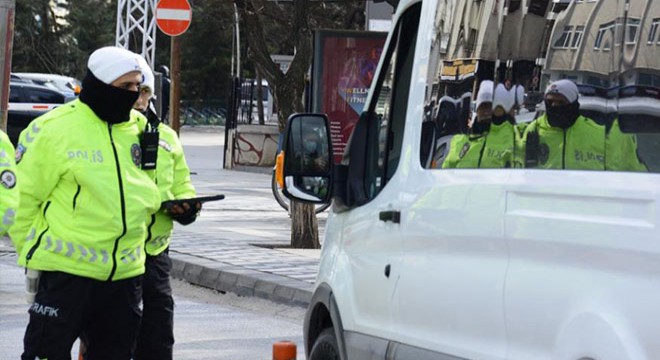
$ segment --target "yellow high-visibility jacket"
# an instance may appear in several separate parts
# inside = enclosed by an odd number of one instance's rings
[[[167,125],[162,123],[158,126],[159,134],[159,145],[156,174],[157,184],[163,202],[168,200],[194,198],[196,194],[190,178],[190,171],[186,161],[181,143],[176,132]],[[162,210],[152,216],[145,245],[147,254],[154,256],[163,252],[170,245],[170,239],[173,227],[173,221],[171,217]]]
[[[0,236],[4,235],[13,224],[19,201],[19,190],[16,175],[15,154],[13,146],[8,137],[3,131],[0,131]]]
[[[140,129],[137,118],[142,116],[133,112],[129,121],[112,125],[98,118],[90,108],[78,99],[59,107],[34,120],[21,134],[16,155],[21,200],[14,225],[9,231],[19,256],[18,264],[36,270],[59,271],[100,280],[119,280],[134,277],[144,273],[144,241],[147,235],[147,221],[160,207],[160,195],[154,181],[141,167]]]

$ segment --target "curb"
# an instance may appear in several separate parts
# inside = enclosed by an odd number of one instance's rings
[[[212,260],[171,251],[170,256],[172,263],[171,277],[184,280],[192,284],[223,292],[230,292],[242,296],[252,296],[291,306],[307,307],[312,299],[313,284],[279,275],[252,270]]]

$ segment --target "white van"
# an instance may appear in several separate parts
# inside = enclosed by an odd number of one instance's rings
[[[318,167],[315,158],[333,159],[326,115],[298,114],[291,116],[286,134],[283,170],[287,195],[300,201],[321,203],[332,198],[334,207],[328,219],[316,287],[303,325],[307,359],[538,359],[591,360],[660,359],[660,156],[660,2],[643,0],[550,2],[546,1],[401,0],[363,113],[355,129],[342,165]],[[428,116],[442,112],[425,111],[444,95],[459,98],[468,91],[477,94],[480,79],[500,81],[509,78],[533,91],[544,91],[547,82],[568,77],[579,84],[606,84],[606,90],[588,95],[601,97],[605,104],[589,108],[604,112],[597,122],[584,116],[571,118],[594,130],[579,141],[568,142],[579,131],[572,127],[556,131],[565,141],[549,142],[540,132],[532,146],[528,124],[517,124],[518,137],[510,150],[525,158],[521,166],[447,168],[427,161],[436,148],[432,142],[449,135],[463,137],[465,146],[488,146],[463,126],[445,126],[450,119]],[[538,162],[529,162],[530,147],[544,148]],[[559,166],[548,166],[553,153],[562,158]]]

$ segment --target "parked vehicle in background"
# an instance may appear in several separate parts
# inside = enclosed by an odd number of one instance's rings
[[[387,359],[660,360],[659,324],[660,312],[660,89],[660,1],[634,0],[588,1],[400,0],[378,69],[340,166],[318,168],[309,153],[323,147],[325,163],[332,162],[331,130],[325,114],[294,114],[288,121],[284,146],[283,172],[284,194],[293,199],[319,204],[332,200],[333,206],[326,225],[318,275],[303,326],[307,360]],[[462,111],[428,111],[445,96],[455,100],[470,92],[469,102],[476,103],[483,79],[498,84],[522,84],[544,94],[539,104],[548,103],[546,113],[532,121],[483,115],[482,128],[469,121],[473,116]],[[453,136],[448,145],[460,166],[447,167],[431,162],[435,142]],[[511,155],[517,161],[484,166],[474,155],[500,158]],[[494,137],[498,125],[516,125],[504,136]],[[483,99],[494,104],[502,99],[490,94]],[[566,110],[557,111],[558,96]],[[306,134],[324,134],[315,140]]]
[[[12,79],[10,86],[8,110],[7,131],[8,135],[15,147],[21,131],[26,128],[33,119],[58,106],[76,98],[71,91],[63,93],[46,86],[40,85],[24,80],[18,80]]]
[[[78,79],[71,77],[62,75],[42,73],[28,73],[21,72],[17,73],[12,73],[11,76],[12,80],[17,79],[32,81],[36,84],[48,87],[68,95],[74,96],[79,94],[81,89],[82,84]]]
[[[240,107],[238,111],[238,118],[239,122],[257,124],[259,119],[258,106],[258,102],[261,101],[263,105],[264,117],[264,122],[269,123],[277,122],[277,114],[274,108],[274,100],[268,83],[266,80],[262,80],[262,97],[260,101],[257,96],[257,80],[244,80],[241,86],[241,96]]]

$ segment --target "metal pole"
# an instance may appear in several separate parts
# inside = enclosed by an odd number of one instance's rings
[[[170,99],[170,112],[171,126],[178,134],[180,129],[179,109],[180,101],[180,80],[181,58],[181,43],[180,36],[173,36],[171,39],[171,76]]]
[[[15,0],[0,0],[0,25],[0,40],[0,117],[2,130],[6,132],[7,124],[8,106],[12,51],[13,45],[13,34],[15,7]]]

